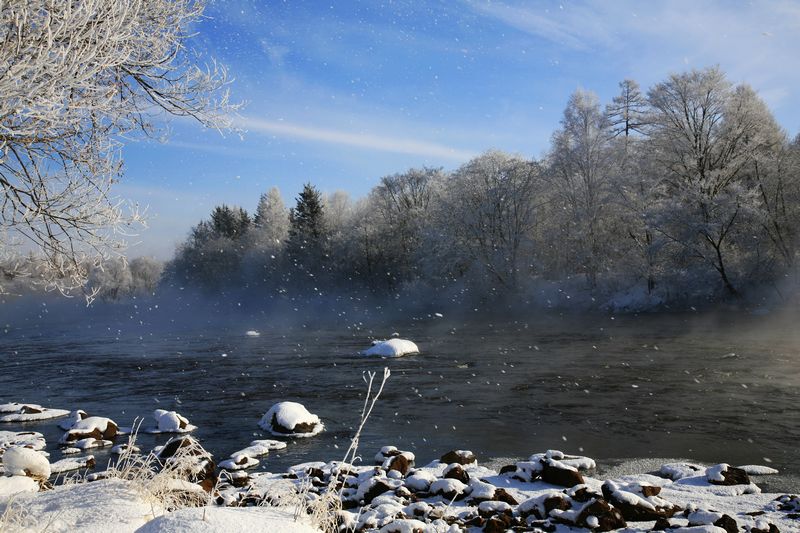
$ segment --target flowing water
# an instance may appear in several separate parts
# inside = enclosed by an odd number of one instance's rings
[[[142,322],[131,316],[127,327],[115,327],[96,316],[79,324],[66,315],[44,330],[36,321],[9,325],[0,339],[0,402],[23,401],[110,417],[122,425],[130,425],[137,416],[147,419],[154,408],[175,409],[199,427],[195,434],[219,460],[257,438],[270,438],[256,426],[262,414],[276,401],[297,400],[324,419],[327,430],[315,438],[292,441],[286,450],[263,458],[259,470],[279,471],[303,461],[341,459],[358,419],[366,388],[361,374],[388,366],[392,374],[361,439],[361,451],[368,462],[380,446],[390,444],[415,452],[423,464],[454,448],[473,450],[483,461],[512,461],[549,448],[588,455],[607,468],[635,458],[681,458],[712,463],[767,464],[781,470],[782,476],[764,479],[769,490],[800,490],[799,329],[794,318],[738,315],[564,316],[488,320],[480,318],[454,321],[434,316],[388,323],[369,329],[353,327],[269,326],[266,318],[192,328]],[[356,354],[374,337],[386,337],[396,331],[417,343],[423,354],[391,360],[366,359]],[[31,424],[1,424],[0,429],[42,431],[51,443],[52,461],[61,457],[55,444],[61,433],[54,421]],[[146,449],[169,438],[141,434],[138,442]],[[247,329],[259,329],[260,337],[244,336]],[[102,451],[95,454],[101,464],[109,455]]]

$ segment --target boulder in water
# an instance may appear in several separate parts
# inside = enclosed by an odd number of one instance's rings
[[[324,425],[317,415],[311,414],[301,403],[285,401],[273,405],[261,419],[259,426],[277,436],[298,437],[310,437],[318,434],[324,429]]]

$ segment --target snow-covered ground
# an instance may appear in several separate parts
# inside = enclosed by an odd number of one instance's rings
[[[339,462],[309,462],[290,468],[286,474],[244,473],[236,465],[212,475],[218,480],[208,486],[183,469],[172,469],[167,484],[131,474],[87,477],[98,481],[72,481],[54,488],[37,481],[26,472],[35,466],[38,474],[47,460],[40,452],[19,445],[5,449],[6,477],[0,478],[0,530],[11,532],[33,531],[64,532],[192,532],[196,531],[318,533],[324,524],[337,523],[357,531],[388,533],[527,530],[567,533],[581,530],[643,532],[663,527],[678,532],[725,533],[765,533],[800,531],[800,497],[787,494],[765,494],[750,477],[771,474],[770,467],[668,463],[652,473],[615,474],[611,480],[596,476],[594,460],[550,449],[496,469],[481,465],[473,452],[457,449],[424,466],[415,466],[415,455],[387,445],[374,455],[375,464],[346,465]],[[282,441],[262,440],[235,454],[250,459],[286,445]],[[177,505],[166,496],[171,490],[198,495],[191,506]],[[194,451],[185,457],[197,458]]]

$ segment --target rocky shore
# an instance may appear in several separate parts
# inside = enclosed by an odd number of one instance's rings
[[[281,401],[266,413],[258,425],[282,440],[256,439],[227,458],[217,459],[188,433],[195,427],[178,412],[159,410],[153,413],[153,424],[141,430],[176,433],[174,437],[148,454],[141,454],[130,431],[109,419],[77,411],[62,419],[62,452],[69,457],[50,463],[42,434],[31,431],[0,431],[0,530],[105,531],[111,526],[117,533],[155,531],[347,531],[393,533],[538,531],[543,532],[590,531],[663,531],[717,533],[770,533],[800,531],[800,497],[792,494],[765,494],[758,485],[758,480],[777,471],[763,465],[704,465],[685,462],[667,463],[649,473],[618,474],[605,479],[598,475],[595,460],[550,449],[499,467],[487,467],[469,450],[453,450],[434,460],[419,463],[414,453],[386,445],[373,456],[350,464],[334,460],[299,464],[277,474],[252,471],[269,452],[291,446],[293,438],[313,436],[323,430],[322,421],[299,404]],[[109,445],[120,457],[117,463],[101,470],[86,450]],[[7,403],[6,413],[41,415],[47,408]],[[77,470],[78,474],[64,482],[64,471]]]

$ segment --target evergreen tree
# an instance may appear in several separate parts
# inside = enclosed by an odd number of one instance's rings
[[[315,275],[325,270],[328,248],[328,232],[325,224],[323,203],[320,192],[311,184],[307,183],[297,198],[295,207],[289,211],[289,235],[286,249],[290,262],[297,268],[311,275]]]
[[[230,208],[226,204],[215,208],[211,215],[211,225],[216,236],[226,237],[230,239],[238,239],[245,235],[251,224],[251,220],[248,214],[244,209],[237,207]]]

